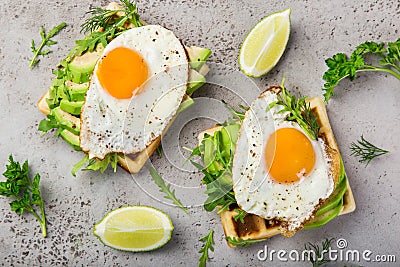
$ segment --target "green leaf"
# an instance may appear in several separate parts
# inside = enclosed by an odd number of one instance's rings
[[[50,46],[56,44],[56,42],[49,39],[53,37],[58,33],[64,28],[68,25],[64,22],[62,22],[62,23],[52,28],[48,34],[49,35],[46,35],[45,30],[43,26],[41,26],[40,31],[40,35],[42,39],[42,40],[40,44],[37,49],[35,43],[33,39],[31,43],[31,48],[33,55],[32,59],[28,60],[30,61],[30,68],[33,68],[39,61],[40,60],[36,57],[41,56],[49,54],[52,51],[48,50],[41,50],[46,46]]]
[[[57,121],[54,116],[49,114],[48,116],[47,114],[47,119],[40,121],[38,128],[38,130],[43,132],[45,133],[52,129],[59,128],[63,127]]]
[[[89,161],[89,157],[86,153],[85,155],[79,162],[74,165],[72,170],[71,172],[74,177],[76,177],[76,173],[83,168],[83,166]]]
[[[175,190],[171,190],[171,185],[169,184],[166,185],[163,179],[157,172],[153,167],[148,167],[149,171],[156,185],[160,188],[160,192],[166,193],[165,194],[164,198],[170,199],[173,203],[187,213],[189,213],[189,210],[185,208],[183,204],[181,202],[175,195]]]
[[[32,203],[38,205],[40,205],[42,201],[41,197],[40,186],[39,187],[40,179],[40,175],[38,174],[36,174],[33,180],[32,187],[32,192],[31,190],[32,196]]]
[[[237,213],[234,217],[234,220],[237,222],[239,219],[241,223],[245,223],[244,218],[246,217],[247,213],[247,212],[241,209],[235,209],[236,214]]]
[[[242,247],[247,247],[255,243],[262,242],[266,240],[268,239],[258,239],[257,240],[253,239],[245,239],[234,237],[227,236],[225,239],[233,246]]]
[[[214,242],[213,238],[214,230],[210,230],[209,234],[198,240],[205,243],[203,247],[198,251],[202,254],[199,260],[199,267],[205,267],[206,265],[206,263],[209,259],[209,254],[208,256],[209,251],[214,251],[214,247],[213,246]]]

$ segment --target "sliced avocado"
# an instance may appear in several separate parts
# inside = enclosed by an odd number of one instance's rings
[[[94,52],[87,52],[84,54],[80,56],[75,56],[72,60],[68,65],[68,68],[71,75],[71,81],[75,82],[76,83],[83,83],[88,82],[96,64],[99,59],[103,51],[103,47],[99,45]]]
[[[72,133],[66,129],[64,129],[64,130],[60,132],[60,136],[69,144],[77,151],[81,151],[80,145],[79,136]]]
[[[345,174],[344,164],[342,159],[340,156],[340,174],[338,184],[341,183],[342,179],[346,178],[346,172]]]
[[[67,90],[69,94],[71,101],[83,101],[85,100],[85,96],[89,86],[89,84],[88,82],[80,84],[72,82],[73,81],[66,81],[65,84]]]
[[[304,229],[311,229],[320,227],[333,219],[338,216],[343,206],[343,199],[341,199],[340,203],[335,208],[330,210],[319,216],[315,216],[312,220],[309,221],[305,224]]]
[[[314,215],[319,216],[332,209],[337,206],[342,199],[343,199],[343,195],[345,194],[347,187],[346,179],[343,179],[337,186],[334,191],[329,198],[320,208],[316,213],[317,214]]]
[[[189,96],[186,96],[186,98],[180,105],[177,111],[177,115],[178,114],[188,108],[192,105],[194,104],[194,100]]]
[[[206,83],[206,78],[195,70],[191,69],[189,71],[189,76],[188,85],[186,91],[187,94],[190,95],[199,88],[205,83]]]
[[[73,115],[80,115],[81,109],[83,105],[84,101],[78,101],[74,102],[63,99],[60,103],[60,108],[64,111],[69,113]]]
[[[80,119],[74,116],[67,112],[63,111],[60,107],[55,107],[50,113],[54,116],[58,123],[64,126],[71,132],[77,135],[79,135],[80,131]]]
[[[221,130],[221,134],[222,140],[221,144],[225,147],[220,150],[225,151],[228,153],[234,153],[235,151],[236,144],[239,130],[240,126],[239,124],[233,124],[225,126]],[[225,155],[228,156],[230,155]]]
[[[193,46],[189,46],[191,47],[186,47],[186,50],[188,54],[191,68],[195,70],[199,70],[203,65],[207,59],[208,59],[211,54],[211,50],[204,48]]]

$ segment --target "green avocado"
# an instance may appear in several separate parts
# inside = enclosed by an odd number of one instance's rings
[[[89,86],[89,84],[88,82],[80,84],[72,82],[73,81],[66,81],[65,84],[67,90],[69,94],[71,101],[83,101],[85,100],[85,96]]]
[[[59,124],[63,125],[68,130],[74,134],[79,135],[80,131],[80,119],[74,116],[67,112],[63,111],[60,107],[57,107],[53,109],[52,108],[51,113],[55,118]]]
[[[195,70],[194,69],[190,69],[189,71],[189,75],[188,84],[186,91],[187,94],[190,95],[204,84],[206,83],[206,78]]]
[[[343,199],[341,199],[340,203],[333,209],[330,210],[321,215],[317,216],[316,216],[305,224],[304,229],[311,229],[320,227],[323,225],[327,223],[334,218],[338,216],[343,206]]]
[[[204,48],[193,46],[189,46],[191,47],[186,47],[186,50],[188,54],[191,68],[195,70],[199,70],[203,65],[207,59],[208,59],[211,54],[211,50]]]
[[[91,52],[87,52],[84,54],[80,56],[75,56],[72,60],[68,65],[69,72],[71,75],[71,81],[77,83],[84,83],[89,81],[92,73],[97,62],[100,58],[101,55],[103,51],[103,47],[102,46],[98,46],[95,51]]]
[[[79,136],[72,133],[66,129],[65,128],[62,132],[61,130],[60,136],[77,151],[81,151],[80,145]]]
[[[316,213],[317,214],[314,215],[319,216],[332,209],[338,205],[341,200],[342,200],[347,188],[347,184],[346,180],[348,179],[344,178],[346,179],[342,179],[340,183],[337,185],[334,191],[329,198],[320,208]]]
[[[76,101],[74,102],[63,99],[60,103],[60,108],[64,111],[69,113],[73,115],[80,115],[81,109],[84,103],[84,101]]]

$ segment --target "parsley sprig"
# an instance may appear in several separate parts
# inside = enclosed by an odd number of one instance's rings
[[[313,244],[309,242],[305,245],[306,255],[309,259],[313,267],[318,267],[323,265],[331,261],[331,260],[326,257],[325,258],[326,253],[324,252],[328,251],[334,238],[328,239],[327,237],[322,243],[322,248],[317,244]],[[312,254],[311,250],[312,251],[314,252]]]
[[[326,59],[326,65],[328,66],[328,70],[324,73],[323,78],[325,82],[323,90],[325,99],[327,103],[334,94],[334,89],[340,81],[347,77],[351,80],[355,79],[357,73],[368,71],[379,71],[391,74],[392,75],[400,80],[400,38],[394,42],[389,42],[386,46],[384,43],[366,42],[359,45],[351,55],[350,57],[343,53],[339,53],[330,58]],[[372,56],[371,60],[375,59],[376,63],[370,64],[366,63],[366,55]]]
[[[42,40],[38,47],[36,49],[36,45],[34,40],[32,39],[31,45],[31,49],[33,54],[33,58],[28,61],[30,62],[29,67],[32,68],[41,60],[36,58],[40,57],[38,56],[43,56],[48,54],[52,51],[50,50],[43,50],[44,46],[49,46],[53,45],[58,43],[50,38],[54,37],[57,34],[64,28],[68,25],[64,22],[62,22],[62,23],[52,28],[48,34],[47,35],[43,26],[41,26],[40,31],[40,35],[42,39]]]
[[[18,214],[22,214],[26,211],[31,213],[37,220],[40,223],[43,237],[47,236],[46,221],[43,200],[40,188],[40,175],[36,174],[33,179],[33,182],[29,177],[29,170],[28,161],[25,161],[21,167],[19,162],[15,162],[11,154],[9,157],[9,163],[6,167],[6,171],[2,175],[7,178],[5,182],[0,182],[0,195],[13,198],[15,199],[10,204],[11,210],[16,212]],[[36,206],[40,207],[38,212]]]
[[[277,104],[283,107],[280,112],[289,112],[290,114],[287,120],[292,121],[296,121],[300,126],[307,134],[311,139],[318,139],[320,127],[317,114],[311,109],[310,105],[307,101],[307,97],[302,97],[298,98],[288,92],[284,85],[284,79],[281,84],[282,92],[277,95],[278,101],[271,103],[269,107],[270,108]]]
[[[199,267],[205,267],[206,265],[206,263],[209,258],[208,254],[209,250],[213,252],[214,251],[214,247],[213,246],[214,242],[213,238],[214,230],[210,230],[209,234],[200,239],[199,241],[205,242],[204,246],[199,250],[199,253],[203,253],[202,254],[199,260]]]
[[[360,158],[359,161],[361,163],[365,163],[367,167],[370,162],[373,159],[382,155],[389,153],[389,151],[380,148],[374,145],[368,141],[366,141],[362,134],[360,140],[357,141],[352,143],[350,148],[352,152],[351,155],[353,155]]]
[[[164,198],[172,200],[173,203],[187,213],[189,213],[189,210],[185,208],[183,204],[181,202],[175,195],[175,190],[171,190],[171,185],[169,184],[165,184],[164,180],[163,179],[153,167],[148,168],[153,179],[157,186],[160,188],[160,192],[166,193],[165,194]]]
[[[142,26],[138,13],[138,10],[135,2],[131,2],[128,0],[121,0],[121,3],[124,9],[118,10],[109,10],[98,8],[91,9],[91,10],[87,12],[93,16],[89,18],[81,25],[81,31],[86,33],[90,32],[84,39],[76,41],[76,45],[74,50],[74,54],[79,56],[80,55],[87,51],[92,52],[100,42],[105,47],[107,43],[125,30],[126,30],[125,23],[131,23],[136,27]],[[123,16],[116,16],[120,12],[124,14]]]

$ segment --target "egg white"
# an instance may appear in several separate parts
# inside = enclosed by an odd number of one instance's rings
[[[158,25],[148,25],[131,29],[124,32],[108,44],[104,50],[101,59],[115,48],[124,47],[131,49],[139,53],[147,64],[149,72],[149,78],[142,86],[142,92],[129,99],[117,99],[112,96],[102,87],[96,74],[100,59],[95,68],[81,114],[81,124],[80,141],[82,150],[88,153],[90,158],[102,159],[108,154],[114,152],[129,154],[140,152],[162,133],[177,111],[185,93],[187,84],[189,67],[185,50],[179,39],[170,31]]]
[[[303,179],[298,182],[289,184],[279,183],[273,180],[268,173],[263,155],[267,141],[271,134],[280,128],[294,128],[306,134],[296,122],[287,122],[288,112],[281,112],[282,106],[276,105],[267,111],[270,103],[277,101],[277,95],[266,90],[252,104],[250,108],[246,113],[240,130],[233,162],[233,178],[235,197],[239,206],[248,213],[255,214],[267,219],[277,219],[284,223],[289,231],[294,231],[302,226],[304,222],[310,218],[318,205],[331,194],[334,188],[334,181],[330,172],[330,161],[325,151],[325,146],[323,141],[319,139],[318,141],[309,139],[314,149],[316,161],[313,170]]]

